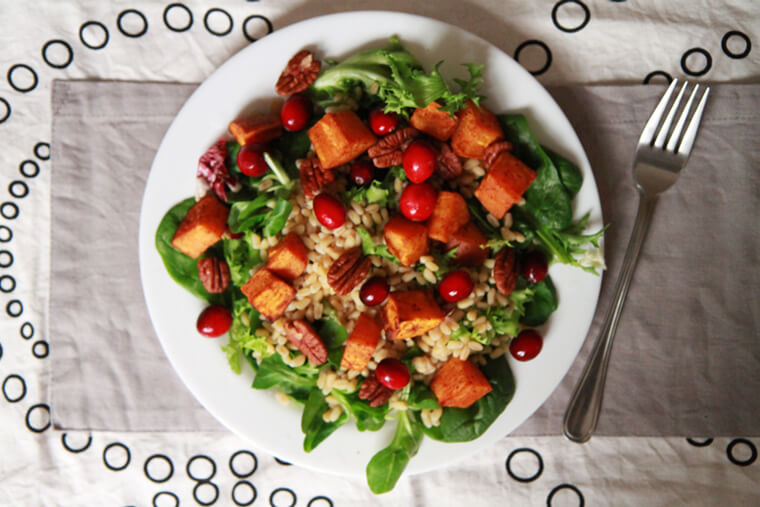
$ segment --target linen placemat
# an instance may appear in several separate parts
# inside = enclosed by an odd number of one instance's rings
[[[676,185],[661,197],[618,330],[598,435],[680,436],[757,434],[759,412],[755,401],[758,390],[760,295],[760,238],[753,223],[760,212],[759,87],[755,85],[718,85],[713,90],[693,156]],[[68,429],[162,431],[223,429],[188,393],[165,358],[150,323],[142,295],[137,258],[137,228],[143,188],[154,155],[165,130],[196,85],[155,83],[56,81],[53,86],[51,299],[50,314],[53,422],[58,427]],[[609,301],[634,218],[637,201],[631,177],[631,159],[640,130],[662,91],[662,86],[584,86],[549,89],[575,127],[589,156],[601,197],[605,222],[611,223],[604,240],[608,270],[590,337],[595,338]],[[524,435],[559,435],[563,413],[593,342],[589,338],[570,372],[547,402],[514,433]]]

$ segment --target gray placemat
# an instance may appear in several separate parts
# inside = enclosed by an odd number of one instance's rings
[[[760,212],[760,121],[760,88],[756,85],[715,85],[694,154],[679,182],[661,197],[618,330],[598,435],[680,436],[756,434],[758,430],[760,294],[760,238],[755,223]],[[137,226],[144,181],[163,133],[195,85],[149,83],[56,81],[53,90],[52,280],[50,316],[53,420],[60,428],[145,431],[222,429],[182,386],[162,352],[144,307],[137,260]],[[641,128],[662,91],[662,86],[572,86],[550,90],[574,125],[588,153],[601,197],[605,220],[611,224],[605,238],[608,267],[599,307],[589,336],[595,337],[609,300],[635,214],[636,198],[630,173],[633,148]],[[560,435],[563,412],[592,344],[589,339],[569,373],[550,399],[514,433],[525,435]]]

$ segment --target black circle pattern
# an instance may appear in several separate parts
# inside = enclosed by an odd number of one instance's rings
[[[193,497],[197,503],[206,506],[214,504],[218,500],[219,494],[219,490],[218,486],[214,483],[207,480],[198,481],[193,490]],[[212,500],[205,501],[198,497],[199,489],[207,486],[213,487],[214,492],[214,496]]]
[[[756,461],[758,454],[756,446],[750,441],[744,438],[736,438],[729,443],[726,449],[727,456],[730,462],[738,466],[747,467]],[[740,460],[735,457],[733,453],[735,447],[740,444],[746,445],[750,450],[750,457],[744,460]]]
[[[61,438],[62,446],[68,451],[75,454],[83,452],[87,450],[91,446],[92,440],[92,436],[88,434],[88,439],[85,445],[79,448],[74,448],[69,445],[66,438],[68,433],[64,432]]]
[[[289,488],[281,487],[272,491],[269,498],[269,502],[271,507],[294,507],[297,502],[297,497],[295,493]],[[274,503],[276,496],[281,493],[286,493],[290,495],[291,499],[291,504],[287,505],[282,504],[282,505]]]
[[[113,442],[106,446],[104,449],[102,457],[104,465],[110,470],[115,471],[119,471],[123,470],[127,468],[131,461],[131,452],[127,446],[120,442]],[[126,454],[126,458],[125,462],[121,465],[115,465],[110,463],[108,459],[108,454],[110,450],[116,448],[121,448]]]
[[[7,250],[0,250],[0,268],[8,268],[13,264],[14,260],[13,256],[11,252]]]
[[[0,205],[0,215],[9,220],[12,220],[18,217],[19,213],[19,208],[15,203],[11,202],[5,202]]]
[[[43,403],[39,403],[31,406],[28,410],[26,414],[25,421],[27,428],[31,431],[37,433],[41,433],[48,429],[51,425],[50,413],[50,409],[49,405]],[[47,414],[47,421],[42,427],[38,427],[32,426],[31,422],[32,414],[38,410],[44,410]]]
[[[233,454],[230,458],[229,463],[229,468],[234,476],[242,479],[249,477],[256,471],[258,466],[258,462],[257,458],[255,454],[247,450],[239,450]],[[250,471],[245,472],[241,472],[237,470],[234,464],[235,460],[240,456],[250,456],[252,461],[253,465]]]
[[[514,54],[514,58],[519,64],[519,58],[522,51],[526,48],[532,46],[537,46],[544,50],[546,57],[544,65],[536,70],[528,70],[532,75],[537,76],[546,72],[549,68],[552,62],[552,53],[548,46],[543,41],[533,39],[522,42],[516,49]]]
[[[292,464],[286,461],[280,459],[276,457],[274,457],[274,460],[279,464],[285,466],[291,466]]]
[[[6,306],[6,313],[11,317],[19,317],[23,312],[23,305],[20,300],[15,299],[8,302]]]
[[[736,30],[733,30],[726,33],[721,40],[721,47],[723,51],[729,58],[736,59],[742,59],[749,55],[751,48],[751,42],[748,36],[744,33]],[[730,50],[728,46],[728,42],[733,37],[737,37],[742,38],[745,44],[745,49],[740,53],[735,53]]]
[[[14,180],[9,184],[8,191],[12,196],[18,199],[21,199],[27,196],[29,192],[29,188],[25,182],[17,180]]]
[[[32,347],[32,354],[38,359],[42,359],[46,358],[49,354],[49,347],[48,342],[44,340],[41,340],[34,343]]]
[[[175,493],[168,491],[160,491],[153,496],[152,502],[154,507],[159,507],[158,503],[159,499],[163,496],[167,496],[173,498],[175,502],[174,507],[179,507],[180,503],[179,497]]]
[[[55,69],[63,69],[67,67],[72,63],[74,56],[73,49],[69,43],[60,39],[54,39],[56,40],[51,40],[45,43],[41,51],[42,57],[46,64]],[[66,50],[68,54],[66,60],[62,63],[56,63],[50,60],[47,52],[53,45],[62,45]]]
[[[213,459],[206,455],[195,455],[188,460],[186,467],[186,473],[192,480],[202,482],[211,480],[215,476],[216,472],[216,464]],[[210,463],[212,468],[211,472],[208,476],[203,478],[194,476],[191,471],[192,465],[196,460],[205,460]]]
[[[147,32],[148,28],[148,21],[143,13],[135,9],[127,9],[121,12],[120,12],[117,18],[117,27],[120,32],[125,36],[132,38],[138,38],[142,36]],[[129,14],[134,14],[141,18],[143,26],[139,31],[135,32],[129,32],[123,27],[124,20]]]
[[[232,490],[231,496],[234,503],[239,506],[247,506],[252,504],[256,500],[257,496],[257,490],[253,484],[246,480],[239,480],[234,486]],[[251,497],[248,501],[244,501],[238,498],[239,495],[244,494],[241,490],[241,487],[244,487],[242,489],[247,489]]]
[[[705,438],[705,439],[701,441],[691,438],[686,438],[687,442],[691,445],[697,447],[705,447],[710,445],[714,440],[713,438]]]
[[[29,322],[25,322],[20,328],[20,333],[21,337],[27,340],[31,339],[34,335],[35,330],[34,329],[33,325]]]
[[[9,242],[12,240],[13,234],[11,229],[5,225],[0,225],[0,242],[5,243]]]
[[[657,70],[649,73],[643,80],[643,84],[647,84],[651,82],[655,77],[664,77],[669,84],[673,79],[671,75],[664,71]]]
[[[688,50],[684,53],[681,59],[681,67],[684,73],[694,77],[704,76],[710,69],[712,65],[712,58],[709,52],[702,48],[696,47]],[[705,63],[703,69],[695,70],[688,68],[687,63],[688,58],[694,54],[701,54],[705,59]]]
[[[24,176],[28,178],[34,178],[40,173],[40,168],[38,163],[32,160],[26,160],[20,163],[19,169],[20,173]],[[28,165],[34,166],[33,172],[29,172],[24,168]]]
[[[33,68],[28,65],[24,64],[16,64],[11,66],[7,73],[7,80],[11,87],[15,90],[22,93],[27,93],[33,90],[37,87],[39,81],[38,76],[36,72]],[[20,87],[14,82],[13,77],[15,71],[20,69],[24,69],[32,73],[33,80],[32,84],[24,88]]]
[[[144,472],[147,478],[152,481],[156,483],[162,483],[168,481],[172,476],[174,472],[174,468],[172,460],[167,456],[163,454],[154,454],[147,458],[144,464]],[[149,469],[150,463],[154,460],[161,460],[168,464],[169,470],[165,477],[155,477],[150,474]]]
[[[193,23],[193,15],[191,10],[184,4],[178,2],[167,5],[163,12],[163,20],[166,27],[172,31],[180,33],[188,30],[192,27]],[[171,10],[178,8],[184,10],[188,17],[187,25],[180,27],[172,26],[169,21],[169,14]]]
[[[263,20],[267,27],[267,34],[272,33],[273,29],[273,25],[269,19],[263,16],[259,15],[251,15],[246,17],[243,23],[242,27],[243,33],[247,40],[254,43],[258,39],[249,34],[248,27],[248,23],[254,20],[258,19]]]
[[[5,111],[4,112],[0,118],[0,124],[4,123],[10,116],[12,111],[10,104],[5,98],[1,97],[0,98],[0,103],[2,103],[4,107]]]
[[[591,17],[589,8],[580,0],[561,0],[553,6],[551,15],[554,25],[560,30],[567,33],[573,33],[582,30],[589,22]],[[566,4],[575,4],[581,7],[584,12],[584,19],[578,26],[572,27],[567,27],[563,26],[559,23],[558,16],[559,9]]]
[[[575,486],[571,484],[564,483],[554,487],[550,492],[547,497],[547,507],[551,507],[551,503],[555,495],[560,491],[564,489],[570,490],[576,493],[578,497],[579,501],[578,507],[583,507],[585,504],[585,500],[583,495],[579,489]]]
[[[314,504],[316,503],[314,502],[326,502],[329,507],[333,507],[333,503],[331,499],[325,496],[319,496],[312,498],[307,505],[307,507],[322,507]]]
[[[204,14],[204,25],[207,31],[212,34],[220,37],[228,35],[233,30],[234,22],[232,16],[226,11],[220,8],[211,8]],[[209,23],[210,16],[215,13],[220,13],[226,16],[228,20],[228,26],[225,30],[221,31],[216,31],[212,29]]]
[[[2,275],[0,278],[0,292],[6,293],[10,293],[14,291],[16,287],[16,282],[14,277],[10,275]]]
[[[24,378],[17,374],[9,374],[4,380],[2,386],[2,391],[5,398],[9,403],[16,403],[22,400],[26,395],[27,391],[27,387]],[[18,396],[12,398],[7,392],[8,386],[8,382],[12,380],[20,381],[21,391]]]
[[[512,451],[508,456],[505,462],[505,466],[508,474],[515,480],[519,482],[531,482],[537,479],[542,473],[544,469],[544,464],[541,455],[535,450],[528,448],[519,448]],[[514,473],[511,467],[512,460],[518,453],[528,453],[532,454],[536,457],[538,465],[537,470],[533,475],[526,477],[521,477]]]
[[[96,21],[91,20],[84,23],[80,26],[79,33],[79,38],[81,43],[88,48],[94,50],[99,50],[105,48],[109,41],[109,32],[107,28],[103,23]],[[85,30],[92,26],[100,28],[103,32],[103,41],[99,44],[91,44],[85,40],[84,35]]]
[[[50,144],[45,142],[38,142],[34,147],[33,151],[36,157],[41,160],[45,161],[49,160],[50,156]],[[43,149],[47,151],[47,154],[41,154],[39,150]]]

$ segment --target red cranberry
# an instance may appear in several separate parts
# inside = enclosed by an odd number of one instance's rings
[[[528,361],[536,357],[542,349],[543,338],[539,333],[534,330],[524,330],[516,337],[511,340],[509,348],[510,352],[514,358],[520,361]]]
[[[374,170],[372,164],[365,160],[357,160],[352,163],[350,174],[350,177],[356,186],[362,186],[370,183],[373,177]]]
[[[435,206],[437,194],[434,188],[428,183],[422,183],[420,184],[409,184],[403,191],[400,197],[400,209],[403,215],[410,220],[415,221],[423,221],[428,219],[432,214]]]
[[[394,131],[398,123],[398,115],[395,113],[386,113],[381,109],[375,109],[369,113],[369,121],[370,127],[375,134],[380,135],[385,135]]]
[[[337,229],[345,223],[346,215],[343,206],[339,200],[331,195],[327,194],[320,194],[314,198],[313,206],[316,217],[323,226],[329,229]]]
[[[238,152],[237,159],[236,158],[238,167],[243,174],[252,177],[259,177],[265,174],[268,170],[268,166],[264,158],[263,154],[265,150],[264,146],[259,144],[243,145]]]
[[[394,390],[403,388],[409,383],[410,377],[409,371],[405,364],[399,360],[394,358],[385,358],[377,366],[375,373],[376,377],[381,384],[390,389]]]
[[[232,316],[229,309],[221,305],[211,305],[204,310],[199,316],[196,325],[198,332],[207,337],[217,337],[226,333],[229,329],[232,323]]]
[[[434,171],[436,165],[437,153],[428,142],[419,140],[411,143],[404,153],[402,163],[405,172],[410,181],[414,183],[421,183],[428,179]]]
[[[390,290],[388,283],[384,277],[375,276],[364,283],[360,290],[360,298],[363,303],[368,306],[375,306],[379,305],[385,301],[389,294]]]
[[[439,294],[446,302],[453,303],[459,302],[469,296],[474,288],[474,284],[470,276],[466,271],[460,270],[449,273],[445,276],[438,286]]]
[[[299,131],[306,127],[311,116],[312,110],[312,104],[309,98],[303,95],[294,95],[287,99],[280,111],[280,117],[283,128],[288,131],[293,132]]]
[[[532,251],[522,258],[522,274],[525,279],[532,283],[539,283],[546,277],[548,269],[548,263],[545,255],[539,251]]]

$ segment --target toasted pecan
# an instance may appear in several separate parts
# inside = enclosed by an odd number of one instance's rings
[[[460,159],[453,151],[447,143],[441,142],[437,143],[438,151],[436,171],[443,179],[453,179],[459,176],[463,171],[463,167]]]
[[[373,373],[372,375],[364,380],[361,385],[359,390],[358,397],[364,400],[368,400],[370,407],[375,407],[380,406],[388,402],[393,393],[393,391],[379,382]]]
[[[323,188],[335,180],[334,172],[330,169],[323,169],[318,158],[314,156],[302,161],[299,167],[299,175],[302,189],[306,197],[310,199],[314,198]]]
[[[213,257],[199,259],[197,262],[198,275],[206,291],[213,294],[223,293],[229,285],[230,281],[230,272],[227,263],[223,260]]]
[[[299,320],[290,321],[285,324],[284,328],[286,336],[289,342],[296,346],[300,351],[304,353],[313,365],[319,365],[324,364],[327,360],[327,350],[325,345],[320,336],[314,330],[310,324],[304,320],[298,319]]]
[[[276,91],[279,95],[286,96],[291,95],[305,91],[317,78],[321,69],[321,62],[315,59],[312,53],[307,50],[301,50],[292,57],[281,74],[276,84]]]
[[[335,260],[328,270],[327,277],[328,284],[334,289],[335,293],[341,296],[345,296],[366,279],[371,268],[371,262],[369,258],[363,255],[361,247],[355,247],[348,250]]]
[[[495,258],[495,263],[493,269],[493,274],[497,290],[502,294],[506,296],[512,293],[516,286],[518,277],[518,268],[516,255],[514,250],[509,247],[504,247],[498,253]]]
[[[411,142],[420,134],[418,130],[413,127],[406,127],[397,130],[379,139],[374,145],[369,148],[367,152],[376,167],[381,168],[385,168],[402,163],[404,152]]]
[[[483,158],[483,162],[486,169],[490,169],[491,166],[496,158],[503,152],[512,150],[512,144],[505,140],[498,140],[493,142],[485,149]]]

